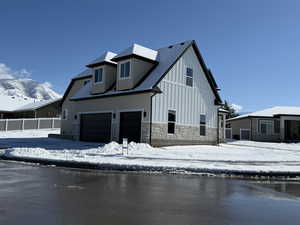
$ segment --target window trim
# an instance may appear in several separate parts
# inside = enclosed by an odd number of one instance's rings
[[[170,135],[175,135],[176,131],[176,110],[172,109],[168,109],[167,114],[167,134]],[[175,114],[175,121],[169,121],[169,112],[174,112]],[[174,133],[169,133],[169,123],[173,123],[174,125]]]
[[[131,78],[131,69],[132,71],[131,65],[131,61],[129,60],[125,61],[124,61],[120,63],[119,74],[119,76],[118,76],[120,80],[126,80]],[[123,77],[121,76],[122,74],[121,75],[122,69],[122,65],[128,64],[126,63],[129,63],[129,71],[128,76]]]
[[[186,86],[193,88],[194,86],[194,72],[193,68],[189,67],[186,67],[185,76],[185,86]],[[191,79],[192,83],[192,85],[191,86],[187,84],[187,80],[190,79]],[[192,76],[189,76],[188,74],[188,70],[190,69],[192,73]]]
[[[199,135],[202,136],[207,136],[207,125],[206,114],[200,114],[199,120],[200,118],[199,125]],[[205,135],[201,134],[201,127],[204,127],[205,129],[205,134],[203,134]],[[201,121],[201,116],[205,116],[205,120],[204,125]]]
[[[259,119],[258,122],[258,133],[262,135],[274,135],[275,133],[274,120],[270,119]],[[268,131],[267,133],[268,129],[266,129],[266,133],[262,133],[261,129],[261,125],[262,121],[266,121],[271,122],[271,126],[272,126],[270,130],[272,132],[268,133]]]
[[[95,84],[99,84],[103,83],[104,77],[104,68],[102,67],[98,67],[100,68],[96,68],[94,72],[94,82]],[[102,70],[101,81],[96,81],[96,71],[98,70]]]

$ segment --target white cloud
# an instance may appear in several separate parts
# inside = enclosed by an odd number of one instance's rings
[[[32,73],[25,69],[17,70],[13,70],[7,66],[3,63],[0,63],[0,79],[9,79],[22,78],[26,78],[30,77],[31,74]]]
[[[231,104],[231,106],[236,112],[240,112],[243,108],[241,105],[235,104]]]

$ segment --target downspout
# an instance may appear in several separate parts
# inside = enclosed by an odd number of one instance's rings
[[[219,117],[219,108],[218,106],[217,115],[217,145],[221,144],[220,143],[219,130],[220,128],[219,124],[220,126],[219,122],[220,124]]]
[[[250,139],[252,142],[253,138],[252,139],[253,136],[252,123],[252,118],[250,118],[250,127],[251,135]]]

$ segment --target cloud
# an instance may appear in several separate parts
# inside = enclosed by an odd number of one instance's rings
[[[231,106],[236,112],[240,112],[243,108],[241,105],[235,104],[231,104]]]
[[[25,69],[17,70],[13,70],[7,66],[3,63],[0,63],[0,79],[7,79],[24,78],[29,78],[31,74],[32,73]]]

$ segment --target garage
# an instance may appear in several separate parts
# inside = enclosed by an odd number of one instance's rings
[[[140,111],[137,111],[133,112],[121,112],[120,115],[120,134],[119,138],[121,144],[123,138],[128,138],[128,142],[134,141],[135,142],[140,142],[141,138],[141,120],[142,112]]]
[[[104,143],[112,141],[111,140],[111,129],[112,117],[112,113],[91,113],[87,114],[82,114],[80,118],[80,141],[100,142]]]

